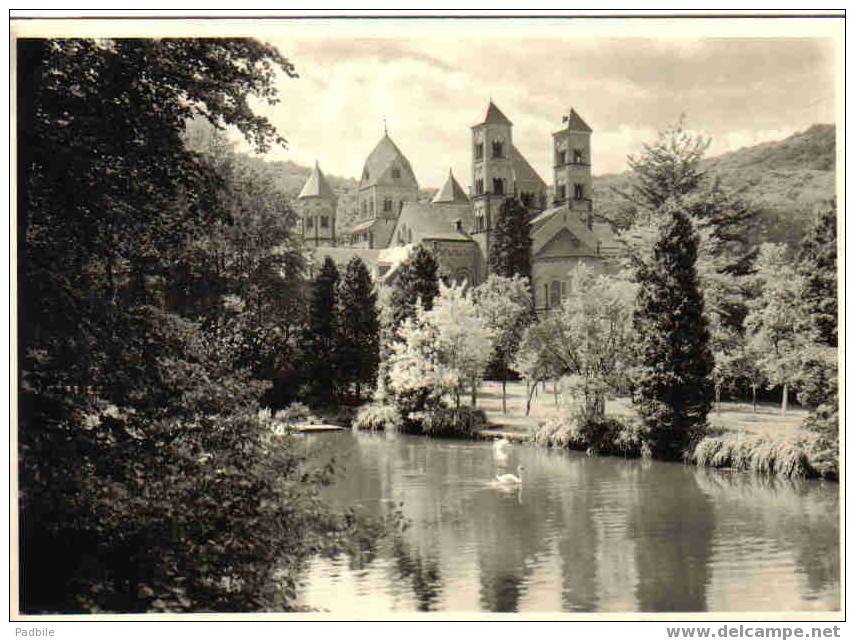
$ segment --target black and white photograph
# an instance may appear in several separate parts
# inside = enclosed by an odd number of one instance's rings
[[[194,18],[27,16],[10,18],[11,255],[10,620],[34,623],[59,616],[87,620],[249,615],[284,620],[565,620],[800,621],[806,638],[845,618],[843,396],[844,12],[790,16],[622,15],[289,15]]]

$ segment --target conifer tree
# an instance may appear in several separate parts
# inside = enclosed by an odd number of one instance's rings
[[[710,338],[696,268],[698,237],[677,200],[664,205],[650,263],[640,267],[637,276],[639,287],[633,320],[640,346],[640,362],[634,401],[648,431],[651,449],[655,457],[674,460],[681,458],[692,440],[705,425],[712,400],[712,382],[713,358],[709,343]]]
[[[489,255],[490,273],[505,277],[523,276],[531,279],[531,244],[530,227],[527,210],[520,201],[514,198],[508,198],[502,204],[495,220]]]
[[[328,255],[312,285],[309,322],[304,343],[307,381],[307,390],[313,402],[320,404],[328,404],[333,400],[337,371],[337,330],[336,297],[339,274],[334,262]]]
[[[358,256],[354,256],[348,263],[338,291],[338,356],[340,383],[347,388],[354,384],[356,389],[356,399],[360,400],[362,387],[370,387],[375,380],[379,358],[379,324],[374,287],[366,265]]]
[[[414,318],[416,305],[418,299],[427,312],[431,309],[435,298],[439,292],[438,264],[433,254],[424,245],[418,245],[410,257],[400,266],[390,299],[390,303],[393,329],[399,327],[405,318]]]

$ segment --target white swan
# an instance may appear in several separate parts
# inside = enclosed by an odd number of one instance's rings
[[[505,437],[500,438],[493,441],[493,447],[496,452],[501,452],[510,445],[510,441]]]
[[[521,465],[517,467],[517,475],[511,474],[504,474],[496,476],[496,483],[504,485],[522,485],[522,472],[525,468]]]

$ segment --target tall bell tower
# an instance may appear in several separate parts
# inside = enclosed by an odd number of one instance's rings
[[[591,161],[591,140],[592,130],[572,107],[570,112],[562,118],[562,129],[553,133],[554,169],[554,179],[555,191],[553,204],[558,206],[565,205],[584,222],[590,229],[592,225],[592,184]]]
[[[512,123],[491,100],[489,104],[483,122],[472,126],[472,175],[471,198],[473,205],[473,228],[469,231],[481,248],[481,254],[486,261],[490,248],[490,238],[495,219],[503,201],[508,197],[514,195],[514,176],[512,156]],[[481,271],[486,276],[486,263]]]

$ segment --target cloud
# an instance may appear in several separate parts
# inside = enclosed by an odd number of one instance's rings
[[[712,154],[799,132],[816,122],[833,122],[836,80],[833,69],[835,51],[831,41],[813,38],[671,39],[555,37],[557,31],[544,29],[542,37],[516,37],[513,25],[506,24],[468,36],[457,24],[428,29],[405,21],[391,38],[387,29],[382,37],[356,37],[318,25],[289,26],[274,42],[297,67],[300,79],[280,79],[281,103],[273,107],[259,106],[289,141],[289,149],[271,151],[271,157],[308,164],[318,159],[326,172],[348,176],[359,176],[364,160],[382,134],[384,117],[394,140],[410,160],[422,186],[439,187],[451,166],[463,185],[470,184],[470,126],[481,119],[490,97],[514,123],[514,142],[547,182],[551,182],[551,133],[559,127],[562,115],[573,106],[593,128],[594,174],[623,171],[626,157],[685,112],[688,125],[712,135]]]

